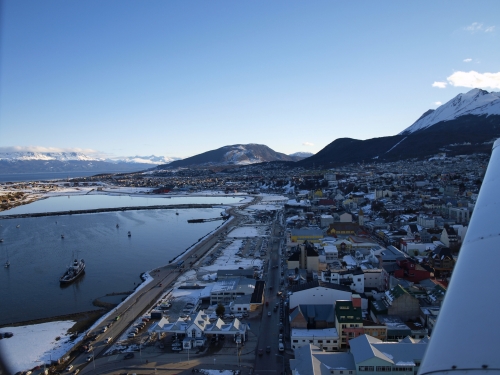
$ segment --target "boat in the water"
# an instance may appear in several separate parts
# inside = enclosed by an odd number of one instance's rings
[[[64,284],[73,282],[75,280],[84,273],[85,267],[85,263],[83,259],[79,260],[75,258],[73,262],[68,268],[67,270],[64,274],[60,279],[60,283]]]
[[[128,237],[131,237],[131,233],[132,232],[128,231]]]
[[[64,239],[64,234],[61,234],[61,239]]]
[[[10,266],[10,262],[7,260],[4,265],[5,268],[9,268]]]
[[[119,228],[119,224],[116,224],[116,228]]]

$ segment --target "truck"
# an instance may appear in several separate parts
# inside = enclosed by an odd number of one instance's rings
[[[182,268],[184,264],[184,260],[182,260],[178,262],[176,266],[178,268]]]

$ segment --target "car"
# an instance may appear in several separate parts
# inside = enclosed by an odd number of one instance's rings
[[[108,327],[106,326],[104,326],[101,331],[103,333],[105,333],[107,331]]]
[[[278,347],[279,351],[284,351],[284,344],[280,342]]]
[[[267,315],[268,315],[269,317],[273,314],[269,311]]]
[[[86,361],[89,362],[94,358],[93,355],[89,355],[88,357],[87,355]]]
[[[107,343],[105,344],[109,344],[112,340],[112,337],[111,336],[107,338],[105,342]]]
[[[78,368],[74,370],[76,371],[73,372],[73,375],[77,375],[80,371],[80,369]]]
[[[131,331],[128,335],[129,338],[134,338],[136,335],[136,333],[132,332]]]
[[[67,372],[68,370],[68,372],[72,370],[74,366],[73,365],[69,365],[66,369]]]
[[[121,318],[120,317],[119,315],[115,317],[115,321],[117,321]]]
[[[128,353],[124,356],[124,359],[129,359],[134,358],[134,353],[130,353],[132,352]]]
[[[259,349],[258,351],[258,355],[261,356],[263,355],[263,349]]]
[[[271,348],[272,347],[268,346],[266,348],[266,353],[270,354],[269,353],[271,352]]]

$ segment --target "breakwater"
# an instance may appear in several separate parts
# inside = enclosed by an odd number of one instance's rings
[[[113,208],[101,208],[95,209],[75,210],[51,212],[28,213],[20,214],[4,215],[0,216],[0,219],[13,219],[22,218],[39,217],[54,216],[73,215],[97,213],[124,211],[152,210],[165,209],[189,209],[212,208],[216,205],[212,204],[180,204],[178,205],[164,205],[142,206],[138,206]]]

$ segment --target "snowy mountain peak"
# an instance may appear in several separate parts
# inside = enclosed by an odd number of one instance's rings
[[[82,153],[74,152],[38,152],[23,151],[19,152],[4,152],[0,153],[0,160],[9,160],[7,161],[21,160],[25,161],[38,160],[53,161],[51,160],[64,161],[75,161],[73,160],[82,161],[93,161],[104,160],[97,158],[88,156]]]
[[[407,135],[426,128],[443,121],[449,121],[465,115],[487,115],[500,115],[500,93],[496,92],[490,92],[480,89],[473,89],[468,92],[457,96],[439,107],[435,110],[429,110],[422,115],[416,122],[399,134],[402,135]]]

